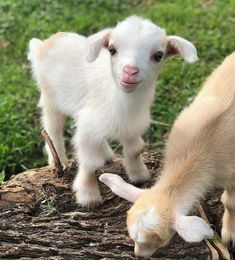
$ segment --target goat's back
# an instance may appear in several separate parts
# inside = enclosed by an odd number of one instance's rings
[[[53,35],[49,38],[43,41],[36,39],[31,39],[29,46],[29,52],[28,57],[32,64],[33,73],[37,81],[37,84],[42,94],[40,102],[41,105],[47,101],[66,114],[73,115],[82,108],[86,102],[86,99],[89,92],[100,92],[96,95],[97,97],[102,90],[100,86],[102,82],[105,86],[105,79],[109,73],[108,70],[105,75],[103,67],[107,66],[108,58],[107,60],[108,53],[106,54],[104,50],[96,61],[89,63],[86,61],[87,47],[88,42],[86,37],[73,33],[67,33],[61,32]]]
[[[217,177],[221,179],[221,184],[225,180],[221,177],[225,174],[230,175],[231,179],[235,181],[235,95],[235,55],[234,53],[225,59],[223,63],[214,71],[205,83],[201,91],[190,106],[183,110],[174,124],[168,140],[166,151],[166,158],[168,162],[173,161],[176,157],[179,163],[189,161],[198,167],[198,163],[215,170],[216,168]]]

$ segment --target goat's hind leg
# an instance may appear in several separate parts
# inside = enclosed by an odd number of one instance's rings
[[[224,191],[224,192],[221,199],[224,206],[224,213],[222,223],[222,233],[221,231],[222,239],[223,243],[229,245],[230,241],[232,244],[234,248],[235,244],[235,189],[228,189]]]
[[[59,157],[60,160],[62,164],[66,165],[67,161],[67,156],[66,158],[65,150],[63,134],[64,122],[65,120],[64,115],[53,107],[49,105],[43,105],[42,108],[42,121],[44,129],[45,129],[52,140]],[[49,147],[47,143],[45,147],[48,155],[48,162],[50,166],[54,168],[55,167],[53,158]]]
[[[105,163],[109,163],[113,161],[115,156],[114,152],[113,151],[109,145],[108,142],[103,142],[101,149],[102,150],[105,162]]]

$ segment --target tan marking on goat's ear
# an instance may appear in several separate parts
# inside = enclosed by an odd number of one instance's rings
[[[61,38],[65,36],[67,34],[64,32],[58,32],[56,33],[47,39],[43,41],[43,44],[38,53],[38,59],[41,60],[45,58],[48,54],[51,49],[52,49],[55,44],[56,41]]]
[[[108,48],[109,44],[109,38],[104,42],[103,46],[104,48]]]
[[[165,55],[165,57],[168,57],[176,54],[180,54],[185,61],[189,63],[193,63],[197,61],[198,59],[196,47],[189,41],[183,38],[178,36],[174,36],[170,35],[171,36],[167,36],[167,47]]]

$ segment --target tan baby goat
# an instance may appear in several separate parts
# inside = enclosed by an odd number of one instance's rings
[[[124,182],[119,176],[112,174],[103,174],[99,179],[110,187],[114,192],[122,197],[135,203],[129,211],[127,218],[127,224],[130,237],[135,241],[135,254],[139,256],[151,256],[158,248],[167,244],[176,231],[183,239],[189,242],[197,242],[213,236],[213,232],[204,220],[195,216],[186,216],[198,199],[204,195],[208,190],[214,187],[223,187],[225,190],[222,196],[222,202],[225,208],[222,230],[222,239],[225,244],[231,240],[235,244],[235,53],[233,53],[216,69],[208,79],[193,103],[183,111],[173,125],[166,147],[164,167],[159,181],[150,190],[142,190]]]

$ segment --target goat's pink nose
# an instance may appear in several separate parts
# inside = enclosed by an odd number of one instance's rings
[[[123,70],[125,74],[131,75],[135,75],[139,73],[139,71],[138,67],[129,65],[127,65],[123,67]]]

